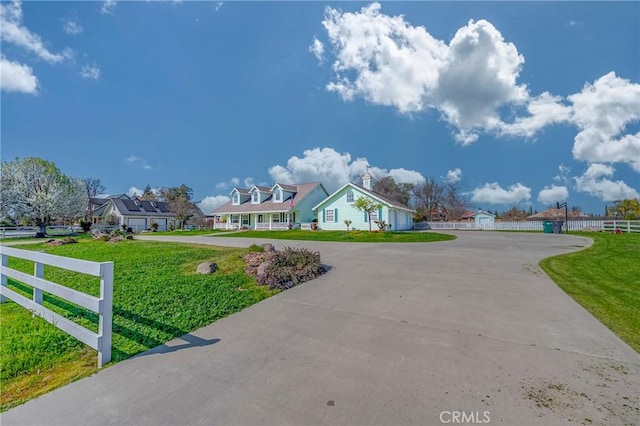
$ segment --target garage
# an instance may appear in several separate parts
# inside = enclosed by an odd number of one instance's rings
[[[127,226],[131,228],[135,231],[145,230],[147,227],[147,223],[146,218],[128,218],[127,221]]]
[[[167,219],[165,218],[155,218],[151,221],[157,223],[158,227],[158,231],[166,231],[168,228]]]

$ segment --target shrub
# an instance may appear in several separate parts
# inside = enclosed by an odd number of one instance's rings
[[[264,274],[258,275],[257,280],[259,284],[267,285],[272,289],[287,289],[299,284],[315,278],[325,272],[324,266],[320,263],[320,254],[309,250],[305,248],[295,248],[287,247],[280,251],[275,253],[270,263],[265,269]]]
[[[86,233],[90,232],[92,224],[90,221],[86,221],[82,220],[80,221],[80,225],[84,233]]]
[[[252,244],[248,249],[251,252],[264,252],[264,247],[256,244]]]

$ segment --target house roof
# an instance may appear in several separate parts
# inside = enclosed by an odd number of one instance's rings
[[[408,211],[412,213],[416,211],[403,204],[397,201],[357,184],[350,182],[339,189],[333,193],[326,199],[322,201],[317,205],[313,207],[314,211],[324,204],[345,188],[349,186],[353,187],[379,201],[386,205],[387,207],[392,208]]]
[[[225,214],[248,213],[271,212],[287,212],[295,209],[295,204],[299,203],[309,194],[318,187],[324,188],[320,182],[310,182],[290,185],[276,184],[284,190],[294,194],[287,197],[281,202],[274,202],[273,197],[269,197],[258,204],[253,204],[250,199],[235,205],[230,201],[214,210],[210,215]],[[290,206],[293,200],[293,207]]]
[[[135,199],[111,199],[111,200],[121,215],[126,216],[143,216],[166,217],[174,217],[175,213],[171,212],[168,203],[163,201],[154,201],[154,202]]]
[[[241,194],[245,195],[249,195],[250,193],[250,189],[234,187],[231,192],[232,193],[235,191],[239,192]]]
[[[557,208],[551,207],[543,211],[527,217],[527,220],[532,220],[555,219],[565,219],[565,211],[563,208],[559,209]],[[571,219],[588,218],[588,216],[579,211],[575,211],[569,210],[566,215]]]
[[[475,218],[477,215],[482,214],[495,217],[495,215],[482,210],[477,210],[479,211],[465,211],[463,215],[461,217],[462,219],[471,218]]]
[[[250,189],[250,191],[254,189],[255,188],[259,190],[261,192],[270,193],[272,188],[263,186],[255,185]]]

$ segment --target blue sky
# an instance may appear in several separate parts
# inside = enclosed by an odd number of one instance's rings
[[[415,182],[425,177],[457,181],[475,208],[506,210],[514,206],[539,210],[564,199],[590,213],[599,213],[615,199],[637,197],[640,190],[640,2],[395,2],[391,3],[261,2],[2,2],[1,113],[2,161],[33,156],[53,161],[68,176],[100,178],[108,193],[133,193],[149,184],[154,188],[188,184],[206,212],[225,201],[233,186],[321,181],[330,191],[361,175],[370,166],[375,178],[390,175],[400,182]]]

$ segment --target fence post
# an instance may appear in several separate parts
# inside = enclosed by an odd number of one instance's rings
[[[43,291],[33,286],[33,301],[41,306],[43,302]],[[44,264],[38,262],[34,262],[34,276],[38,278],[44,278]]]
[[[631,221],[627,221],[627,233],[631,233]]]
[[[8,255],[4,254],[5,253],[0,253],[0,261],[2,266],[4,267],[8,267]],[[3,287],[7,287],[7,276],[3,274],[2,274],[0,278],[0,285]],[[5,303],[6,301],[6,297],[1,295],[0,296],[0,303]]]
[[[101,368],[111,360],[112,330],[112,325],[113,285],[113,262],[107,262],[100,265],[100,306],[98,338],[98,367]]]

